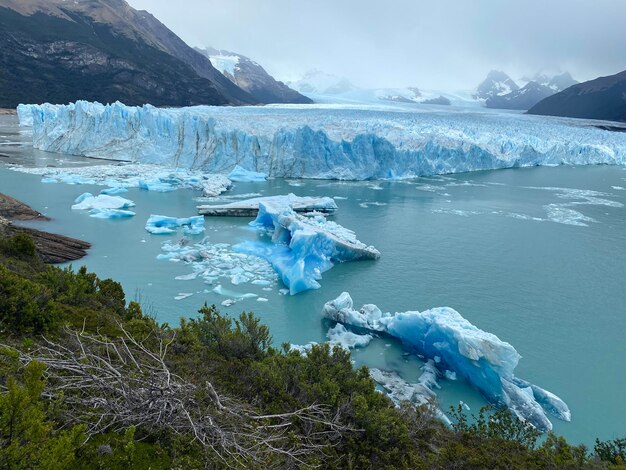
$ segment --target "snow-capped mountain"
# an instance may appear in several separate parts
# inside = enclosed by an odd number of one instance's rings
[[[304,75],[300,80],[293,82],[289,82],[288,85],[299,92],[304,94],[323,95],[335,95],[348,93],[359,89],[347,79],[323,72],[319,70],[311,70]]]
[[[474,97],[477,99],[486,100],[493,97],[505,95],[518,90],[519,86],[505,72],[493,70],[489,72],[486,78],[477,88]]]
[[[568,72],[555,75],[550,75],[543,73],[537,74],[521,88],[506,94],[497,96],[492,96],[486,100],[485,105],[490,108],[528,110],[544,99],[567,88],[578,83]],[[522,79],[522,81],[527,81],[527,79]]]
[[[553,89],[547,86],[538,83],[534,81],[530,81],[523,87],[517,90],[502,96],[494,96],[487,99],[485,103],[488,108],[506,109],[527,110],[545,98],[555,93]]]
[[[310,99],[290,88],[282,82],[275,80],[260,64],[241,54],[209,47],[204,49],[195,49],[208,58],[213,66],[217,69],[227,78],[236,85],[249,93],[261,103],[297,103],[304,104],[313,103]]]

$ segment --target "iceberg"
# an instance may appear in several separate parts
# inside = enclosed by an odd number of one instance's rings
[[[146,223],[145,228],[149,233],[157,235],[169,234],[175,234],[179,228],[183,227],[185,235],[197,235],[202,233],[205,231],[204,220],[204,216],[197,216],[186,218],[178,218],[159,215],[151,215]]]
[[[233,247],[236,251],[264,258],[270,263],[292,295],[311,289],[321,288],[319,283],[322,273],[332,268],[335,263],[357,260],[377,260],[381,253],[373,247],[364,244],[358,240],[353,232],[331,221],[327,221],[323,214],[306,217],[296,213],[289,205],[267,201],[259,203],[259,214],[251,224],[261,235],[271,236],[271,244],[264,241],[245,241]]]
[[[259,197],[243,200],[221,205],[204,205],[198,206],[199,213],[203,215],[218,216],[230,216],[257,217],[260,204],[271,204],[291,207],[296,212],[317,212],[329,214],[334,213],[339,209],[334,199],[329,197],[300,197],[291,193],[286,195],[263,197]]]
[[[112,209],[114,210],[127,209],[135,206],[134,201],[117,196],[111,196],[104,194],[96,196],[90,193],[84,193],[75,200],[72,206],[72,210],[108,210]]]
[[[331,347],[338,345],[347,350],[353,349],[359,347],[364,347],[368,345],[374,337],[370,334],[360,335],[356,334],[348,330],[342,324],[338,323],[336,325],[328,330],[327,335]]]
[[[448,307],[430,309],[422,312],[410,311],[394,314],[384,313],[375,305],[366,305],[359,310],[355,310],[350,295],[344,292],[336,299],[325,304],[323,311],[323,316],[339,323],[391,336],[401,341],[405,348],[435,362],[437,367],[444,373],[449,370],[476,388],[492,404],[509,408],[519,418],[527,421],[541,431],[550,431],[553,425],[548,418],[547,413],[567,421],[571,420],[571,413],[565,402],[555,395],[514,375],[514,371],[521,357],[512,345],[500,340],[497,336],[479,329],[464,318],[456,311]]]
[[[133,211],[118,209],[91,209],[90,212],[90,217],[104,219],[116,220],[117,219],[123,219],[133,217],[136,215]]]
[[[267,174],[254,171],[246,170],[240,166],[236,166],[234,170],[229,173],[228,177],[231,181],[240,182],[263,182],[267,180]]]
[[[132,107],[117,103],[109,105],[79,101],[68,105],[21,105],[19,115],[22,125],[32,125],[33,145],[41,150],[113,160],[124,160],[228,174],[238,166],[244,170],[263,173],[270,177],[354,180],[397,179],[460,172],[545,165],[626,164],[626,134],[597,129],[585,121],[477,110],[441,109],[373,109],[356,106],[326,105],[250,107],[198,107],[162,110],[153,106]]]

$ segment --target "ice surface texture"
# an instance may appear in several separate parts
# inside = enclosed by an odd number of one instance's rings
[[[91,217],[103,219],[122,219],[132,217],[136,214],[128,209],[135,206],[133,201],[118,196],[114,196],[103,194],[96,196],[90,193],[83,193],[74,201],[73,210],[85,210],[89,211]]]
[[[626,134],[600,130],[583,121],[484,111],[452,110],[386,111],[355,107],[337,106],[199,107],[175,109],[158,109],[152,106],[129,107],[119,103],[108,105],[80,101],[69,105],[21,105],[19,113],[22,124],[29,124],[32,118],[34,146],[39,149],[77,155],[164,165],[227,174],[238,166],[247,171],[261,172],[271,177],[293,177],[356,180],[397,178],[525,166],[575,164],[626,164]]]
[[[400,340],[406,348],[434,361],[442,371],[450,370],[466,380],[483,394],[488,401],[499,406],[506,406],[519,417],[529,422],[542,431],[552,430],[552,424],[545,413],[567,421],[571,419],[570,410],[562,400],[552,393],[516,377],[514,371],[521,357],[514,347],[492,334],[479,329],[464,318],[456,311],[448,307],[430,309],[422,312],[414,311],[392,314],[383,312],[375,305],[366,305],[357,311],[349,294],[344,292],[338,298],[324,305],[323,316],[343,324],[389,335]]]
[[[381,255],[375,248],[366,245],[357,240],[353,232],[333,222],[329,221],[322,215],[307,217],[298,214],[281,200],[267,200],[259,204],[259,212],[256,220],[251,223],[260,233],[270,235],[272,243],[261,241],[249,241],[238,244],[233,248],[237,251],[261,257],[270,262],[292,295],[306,290],[319,288],[322,273],[332,268],[335,263],[355,260],[378,259]]]

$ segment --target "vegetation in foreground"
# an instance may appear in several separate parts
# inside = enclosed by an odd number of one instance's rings
[[[470,420],[459,410],[451,410],[456,423],[451,429],[442,425],[427,408],[416,408],[406,403],[398,409],[377,390],[366,369],[352,369],[349,353],[320,344],[306,356],[273,346],[269,330],[250,313],[233,320],[222,315],[215,307],[204,306],[195,320],[181,320],[180,326],[160,325],[144,313],[137,302],[127,303],[121,285],[111,280],[101,280],[83,268],[77,271],[46,266],[38,259],[31,240],[23,234],[0,242],[0,469],[42,469],[295,468],[481,469],[486,468],[529,469],[626,469],[626,439],[597,443],[593,452],[551,434],[541,441],[537,432],[505,411],[482,413]]]

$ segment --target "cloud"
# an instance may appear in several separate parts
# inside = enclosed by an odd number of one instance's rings
[[[472,89],[492,68],[503,69],[515,78],[543,69],[571,71],[576,79],[585,80],[626,70],[626,29],[623,25],[626,17],[626,0],[471,0],[374,0],[186,0],[182,2],[167,0],[128,0],[134,7],[148,10],[190,44],[196,46],[209,45],[242,53],[256,60],[280,79],[295,79],[309,69],[315,68],[346,77],[363,87],[419,86],[425,88]]]

